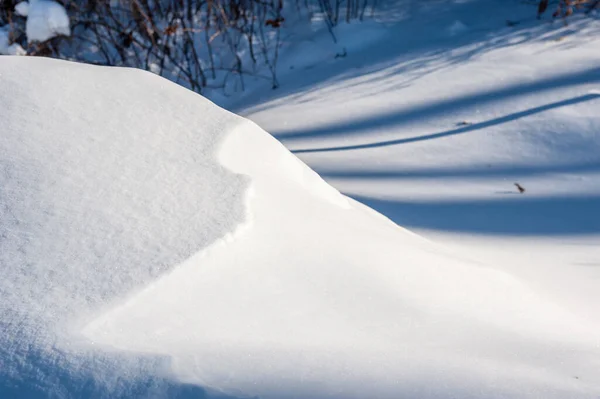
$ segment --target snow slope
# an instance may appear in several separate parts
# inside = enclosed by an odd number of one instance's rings
[[[332,59],[311,69],[308,75],[290,73],[281,79],[281,92],[257,91],[230,107],[266,128],[336,188],[385,214],[397,223],[450,246],[459,245],[459,251],[520,276],[556,302],[568,304],[570,310],[595,320],[600,312],[600,297],[598,289],[600,254],[600,74],[598,53],[600,22],[596,16],[573,15],[568,25],[535,20],[535,8],[517,1],[474,0],[470,1],[395,2],[379,16],[379,33],[374,33],[373,23],[365,28],[363,36],[355,31],[351,38],[362,37],[364,42],[342,59]],[[528,191],[520,196],[512,183],[520,182]],[[326,34],[314,45],[329,46]],[[457,34],[453,28],[459,25],[468,27]],[[508,27],[506,20],[519,23]]]
[[[216,107],[200,97],[151,74],[129,70],[93,67],[48,60],[0,58],[0,118],[3,122],[0,145],[0,266],[3,277],[0,281],[0,397],[194,397],[221,394],[270,398],[389,398],[408,397],[431,398],[596,398],[600,393],[600,357],[599,322],[544,294],[526,279],[466,251],[429,241],[401,228],[368,207],[340,194],[256,125]],[[270,105],[299,129],[324,123],[324,103],[308,101],[303,109],[290,98]],[[342,102],[336,112],[340,123],[361,117],[360,110]]]
[[[279,91],[257,89],[241,100],[224,105],[253,120],[275,136],[334,187],[449,250],[516,278],[544,299],[595,325],[600,324],[600,268],[600,116],[599,23],[596,15],[571,17],[567,27],[561,21],[535,20],[536,7],[516,1],[475,0],[469,1],[392,2],[368,27],[354,26],[350,36],[343,28],[336,32],[341,43],[351,41],[355,47],[342,59],[333,57],[299,72],[293,70],[281,77]],[[329,37],[325,34],[309,42],[311,47],[331,48]],[[518,182],[527,189],[521,196],[512,183]],[[304,59],[303,54],[297,52],[288,60]]]
[[[89,386],[87,369],[102,368],[102,374],[91,380],[118,379],[123,372],[101,364],[115,361],[82,354],[93,349],[85,345],[81,349],[77,332],[96,312],[169,271],[202,248],[234,231],[245,218],[244,201],[247,179],[229,172],[217,162],[215,153],[225,132],[241,120],[194,94],[147,73],[124,69],[97,68],[43,59],[22,59],[4,56],[0,61],[2,139],[0,143],[0,263],[2,274],[0,281],[0,365],[0,397],[48,396],[83,397]],[[131,372],[145,373],[145,365],[135,364]]]
[[[573,315],[553,303],[540,298],[528,286],[512,276],[443,249],[399,227],[364,206],[339,196],[286,154],[256,126],[240,126],[226,139],[221,159],[227,167],[251,176],[250,225],[229,243],[221,243],[191,259],[166,276],[90,323],[83,333],[97,344],[119,349],[172,357],[173,373],[187,383],[205,385],[230,394],[277,398],[418,397],[422,398],[537,397],[593,397],[599,392],[597,323]],[[262,149],[261,161],[245,156],[249,152],[255,153]]]

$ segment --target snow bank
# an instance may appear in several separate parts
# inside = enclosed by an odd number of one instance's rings
[[[191,387],[206,387],[233,395],[272,398],[363,398],[595,397],[600,391],[598,326],[544,299],[516,278],[438,246],[396,226],[381,215],[339,194],[262,129],[155,75],[133,70],[93,67],[43,59],[0,59],[2,139],[0,143],[0,321],[0,396],[39,396],[76,397],[197,397],[203,394]]]
[[[195,94],[148,73],[125,69],[104,69],[43,59],[21,59],[1,58],[0,63],[2,139],[0,145],[0,259],[2,278],[0,282],[0,316],[3,332],[0,337],[0,382],[9,373],[15,378],[34,378],[43,388],[55,393],[70,387],[47,387],[57,375],[56,364],[68,375],[77,367],[85,369],[89,361],[77,360],[77,366],[70,364],[82,352],[74,347],[72,332],[102,307],[147,284],[204,247],[234,230],[245,218],[243,199],[248,179],[227,171],[218,163],[214,154],[228,126],[238,124],[238,119]]]
[[[598,350],[594,323],[574,316],[555,304],[539,298],[528,286],[509,275],[439,247],[398,227],[374,211],[339,196],[284,151],[282,146],[253,124],[241,125],[225,139],[220,160],[233,171],[250,175],[253,191],[249,205],[253,223],[231,242],[215,246],[183,263],[180,267],[88,324],[82,333],[98,345],[120,350],[171,357],[173,374],[184,382],[212,387],[224,393],[265,398],[391,398],[404,397],[435,398],[528,397],[533,398],[590,397],[599,391],[597,366]],[[302,171],[309,185],[299,186],[293,170]],[[260,160],[246,155],[261,152]],[[586,381],[581,385],[572,374]]]

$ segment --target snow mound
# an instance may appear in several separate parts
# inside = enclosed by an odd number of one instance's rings
[[[27,366],[27,370],[11,368],[39,357],[50,364],[57,353],[73,351],[70,333],[102,306],[148,283],[209,244],[231,232],[245,219],[244,202],[247,180],[224,169],[214,155],[228,126],[240,123],[236,117],[194,94],[147,73],[125,69],[105,69],[42,59],[23,59],[1,58],[0,63],[2,139],[0,145],[0,260],[2,277],[0,284],[0,316],[3,332],[0,337],[0,381],[6,372],[17,375],[44,373],[45,364]]]
[[[203,397],[200,386],[233,395],[269,398],[372,398],[591,397],[600,393],[598,326],[539,296],[519,279],[434,244],[396,226],[380,214],[341,195],[262,129],[155,75],[134,70],[86,66],[44,59],[2,58],[0,64],[2,138],[0,145],[0,397]]]
[[[24,12],[27,14],[26,33],[29,42],[43,42],[59,35],[70,36],[71,32],[69,19],[66,10],[61,4],[48,0],[31,0],[28,6],[22,5],[23,3],[18,4],[19,9],[15,11],[20,13]]]
[[[27,17],[29,12],[29,2],[25,1],[19,3],[15,6],[15,10],[16,14],[25,17]]]

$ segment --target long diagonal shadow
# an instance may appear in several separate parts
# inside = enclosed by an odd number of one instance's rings
[[[344,146],[310,149],[305,149],[293,150],[292,152],[297,154],[304,153],[329,152],[382,147],[391,145],[411,143],[467,133],[478,130],[505,123],[521,118],[557,108],[561,107],[594,100],[600,98],[600,94],[596,93],[591,93],[585,95],[544,105],[504,116],[487,121],[470,125],[455,129],[438,133],[414,137],[363,144]]]
[[[377,128],[395,127],[412,122],[422,120],[439,114],[463,110],[467,107],[492,103],[531,94],[539,94],[565,87],[572,87],[600,82],[600,68],[592,68],[585,70],[546,78],[527,83],[514,84],[495,90],[466,95],[459,97],[446,98],[424,104],[408,109],[395,110],[380,114],[370,115],[360,120],[344,120],[328,125],[276,134],[278,138],[287,141],[298,139],[332,137],[340,136],[344,137]]]
[[[538,236],[563,236],[600,234],[600,195],[537,197],[514,196],[510,198],[488,199],[467,199],[447,201],[428,201],[386,200],[356,195],[350,196],[385,215],[399,225],[409,228],[487,235]]]
[[[520,165],[485,167],[481,165],[473,167],[462,167],[456,168],[446,167],[434,168],[404,169],[398,170],[387,168],[378,170],[374,169],[353,169],[345,168],[340,170],[315,168],[319,175],[326,179],[358,179],[381,180],[421,179],[458,178],[466,179],[489,178],[518,178],[540,176],[556,174],[581,174],[600,173],[600,158],[596,160],[565,164],[558,163],[537,165]]]

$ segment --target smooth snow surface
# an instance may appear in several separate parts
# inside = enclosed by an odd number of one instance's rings
[[[27,38],[29,42],[43,42],[54,37],[60,35],[69,36],[71,35],[69,18],[65,9],[61,4],[51,0],[30,0],[28,7],[17,5],[16,11],[20,13],[25,11],[27,15],[26,32]]]
[[[244,200],[248,179],[224,169],[214,155],[228,127],[240,123],[238,119],[195,94],[151,74],[127,69],[98,68],[50,60],[3,57],[0,61],[0,118],[2,122],[0,146],[0,316],[2,332],[0,336],[0,396],[6,388],[11,398],[11,384],[20,387],[15,396],[33,396],[27,389],[53,397],[64,392],[79,398],[90,387],[68,385],[101,371],[92,381],[103,389],[122,389],[102,386],[102,379],[123,378],[111,359],[82,355],[94,348],[79,342],[77,331],[95,313],[171,270],[204,247],[232,232],[245,219]],[[139,363],[129,373],[142,372]]]
[[[598,59],[594,22],[578,22],[580,43],[553,40],[566,33],[532,20],[520,29],[506,27],[505,2],[414,2],[423,6],[385,10],[381,24],[369,23],[360,31],[337,31],[349,54],[312,66],[312,50],[331,40],[327,32],[287,56],[282,50],[282,64],[306,63],[282,77],[279,91],[252,91],[236,107],[273,133],[340,190],[384,213],[387,217],[339,193],[258,126],[222,110],[202,98],[149,73],[85,66],[41,59],[0,58],[0,134],[0,397],[195,397],[220,394],[266,398],[568,398],[597,399],[600,395],[600,331],[598,187],[599,178]],[[457,20],[469,28],[452,37],[448,30]],[[486,36],[485,29],[500,17],[500,27]],[[428,240],[394,224],[390,219],[426,235]],[[515,180],[526,186],[526,194],[515,194]]]
[[[440,363],[460,362],[474,352],[495,370],[486,381],[479,363],[471,361],[479,369],[463,379],[463,386],[453,386],[439,379],[432,360],[429,368],[415,368],[422,390],[441,388],[438,397],[569,398],[600,398],[600,267],[600,93],[599,20],[579,14],[570,18],[568,27],[561,21],[535,20],[536,8],[518,1],[495,0],[439,1],[389,1],[376,17],[378,23],[334,30],[340,43],[351,37],[355,47],[343,58],[333,57],[297,72],[296,62],[333,46],[327,32],[305,44],[315,51],[281,56],[280,63],[291,69],[278,78],[281,86],[277,91],[255,89],[244,99],[223,103],[265,128],[336,188],[448,250],[517,281],[530,291],[530,297],[560,308],[576,320],[567,321],[558,313],[548,313],[561,327],[541,329],[535,334],[498,340],[502,326],[485,332],[475,327],[460,328],[472,312],[465,307],[463,317],[453,317],[453,326],[442,324],[430,344],[441,349],[449,335],[461,340],[454,356],[436,358]],[[569,367],[564,360],[578,351],[560,349],[560,338],[551,344],[544,335],[575,326],[589,325],[589,345],[576,338],[585,348]],[[533,304],[507,290],[501,300],[507,307],[511,297],[519,303],[519,313],[537,325]],[[475,308],[486,308],[484,297],[490,284],[481,283],[482,294],[469,294]],[[465,387],[475,380],[486,385],[483,391]],[[543,383],[545,372],[566,366]],[[536,388],[527,379],[537,379],[546,390]],[[502,311],[489,312],[490,319],[501,318]],[[526,188],[524,195],[516,191],[515,181]],[[517,321],[511,328],[520,331],[525,325]],[[565,385],[562,393],[555,387],[561,379]],[[436,396],[420,392],[406,397]],[[586,378],[578,373],[587,369]]]
[[[362,398],[366,397],[473,398],[535,397],[562,398],[566,396],[591,397],[599,391],[597,323],[575,316],[554,303],[542,299],[525,284],[508,274],[468,260],[402,229],[366,207],[338,195],[282,150],[278,144],[253,125],[242,125],[226,139],[221,159],[229,169],[251,176],[250,223],[232,242],[222,243],[188,261],[179,268],[89,324],[83,333],[96,343],[118,349],[172,357],[173,373],[187,383],[206,385],[229,394],[252,395],[267,398]],[[261,153],[260,159],[249,157],[248,153]]]

